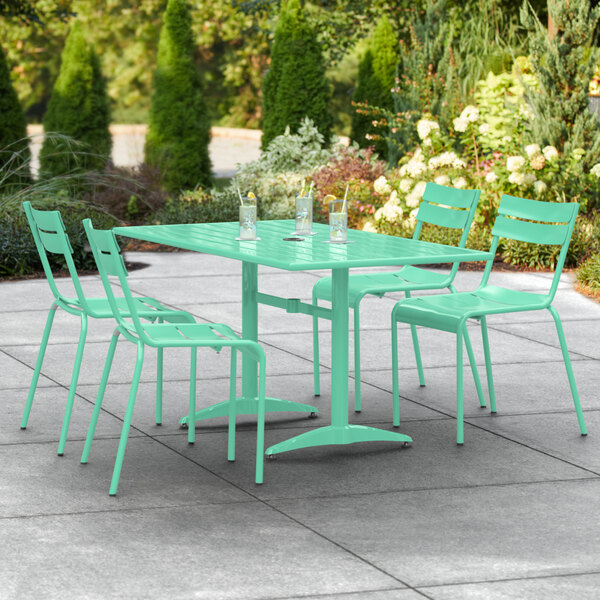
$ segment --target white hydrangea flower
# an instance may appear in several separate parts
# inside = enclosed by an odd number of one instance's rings
[[[363,225],[362,230],[365,231],[376,233],[378,231],[375,225],[372,221],[366,221]]]
[[[455,152],[451,151],[447,151],[438,156],[440,166],[451,166],[458,158]]]
[[[521,156],[517,155],[518,156],[509,156],[507,159],[507,170],[512,172],[521,171],[525,164],[525,158]]]
[[[399,186],[401,192],[406,193],[411,189],[413,183],[413,179],[405,178],[400,181]]]
[[[498,176],[497,175],[494,171],[490,171],[485,177],[485,181],[488,183],[493,183],[497,181],[498,180]]]
[[[393,202],[387,201],[382,208],[382,213],[385,219],[391,221],[399,219],[403,216],[403,211],[401,207],[393,203]]]
[[[545,166],[546,162],[546,160],[543,154],[539,154],[532,156],[530,159],[530,164],[532,168],[536,170],[540,170]]]
[[[512,137],[508,135],[506,136],[504,136],[501,141],[506,144],[510,143],[512,141]]]
[[[405,199],[406,205],[410,208],[418,207],[421,197],[413,191],[412,192],[406,195]]]
[[[528,174],[525,174],[523,179],[524,185],[530,185],[534,184],[537,180],[537,178],[535,174],[531,173],[526,173]]]
[[[416,178],[423,174],[427,168],[426,164],[419,158],[417,161],[413,159],[407,163],[407,172],[411,177]]]
[[[465,189],[467,186],[467,182],[465,178],[463,177],[457,177],[459,178],[455,178],[452,182],[454,188],[461,189]]]
[[[525,177],[524,173],[517,171],[510,173],[509,178],[508,177],[509,182],[520,186],[524,184],[525,178]]]
[[[529,159],[539,154],[541,151],[541,149],[539,145],[534,143],[529,145],[525,147],[525,151]]]
[[[490,126],[488,123],[484,123],[480,125],[478,130],[480,134],[485,136],[485,135],[489,134],[490,130]]]
[[[383,218],[383,207],[380,208],[375,211],[374,215],[374,219],[376,220],[379,220]]]
[[[429,169],[434,170],[441,166],[440,156],[435,156],[431,158],[430,158],[427,164],[428,164]]]
[[[421,181],[417,183],[413,189],[413,193],[417,195],[418,195],[419,198],[422,198],[426,187],[426,183],[425,181]]]
[[[433,131],[439,131],[440,128],[438,123],[435,121],[426,119],[422,119],[417,122],[417,132],[421,140],[427,140]]]
[[[439,185],[448,186],[450,183],[450,179],[447,175],[443,174],[445,175],[440,175],[434,179],[435,183]]]
[[[465,119],[470,122],[476,122],[479,118],[479,111],[476,106],[471,105],[467,105],[459,117]]]
[[[558,153],[557,149],[553,146],[545,146],[542,151],[544,156],[548,162],[550,162],[555,159],[558,158]]]
[[[388,183],[386,177],[382,175],[374,181],[373,186],[374,191],[378,194],[385,195],[391,193],[391,187]]]
[[[426,139],[422,141],[422,145],[426,147],[430,147],[434,144],[433,143],[431,138],[426,138]]]
[[[600,163],[597,163],[591,168],[590,173],[598,178],[600,178]]]
[[[547,186],[545,182],[541,180],[537,180],[533,185],[534,190],[536,194],[538,196],[542,194],[547,188]]]
[[[453,123],[455,131],[460,132],[465,132],[469,124],[469,123],[468,119],[461,117],[459,117],[455,119],[454,118]]]
[[[399,198],[398,194],[396,190],[392,190],[388,202],[390,202],[394,204],[399,206],[400,202],[399,203]]]
[[[452,162],[452,166],[456,169],[463,169],[466,167],[466,163],[463,159],[457,158]]]

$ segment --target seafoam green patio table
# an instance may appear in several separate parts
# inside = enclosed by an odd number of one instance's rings
[[[294,230],[294,221],[273,220],[258,222],[258,241],[237,241],[239,223],[221,223],[117,227],[114,231],[119,235],[238,260],[242,261],[242,337],[256,340],[258,336],[258,303],[284,308],[287,312],[299,312],[311,315],[316,311],[332,320],[331,425],[314,429],[268,448],[266,455],[307,447],[368,441],[388,441],[411,442],[411,438],[403,434],[359,425],[351,425],[348,421],[348,360],[349,330],[348,277],[350,268],[478,261],[489,260],[490,253],[355,230],[348,230],[348,244],[328,244],[328,226],[314,224],[315,235],[300,241],[286,241]],[[298,299],[268,295],[258,291],[258,264],[291,271],[331,269],[333,283],[331,308],[315,307]],[[244,356],[242,367],[242,397],[236,401],[236,414],[256,414],[257,364]],[[290,411],[316,412],[316,408],[304,404],[269,397],[266,411]],[[196,420],[228,415],[228,400],[196,412]]]

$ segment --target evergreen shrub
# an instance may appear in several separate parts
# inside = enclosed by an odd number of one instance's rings
[[[76,171],[101,170],[110,157],[112,141],[109,129],[110,119],[110,110],[105,81],[101,72],[99,60],[92,46],[87,43],[83,27],[79,21],[75,21],[67,38],[63,52],[60,71],[43,121],[45,132],[54,132],[66,135],[80,143],[76,153],[57,136],[46,136],[40,154],[40,176],[45,177],[60,175]]]
[[[274,40],[271,51],[271,63],[263,83],[263,126],[262,148],[266,149],[274,138],[284,133],[288,126],[293,134],[297,131],[304,117],[309,117],[323,137],[326,145],[330,143],[333,119],[328,109],[330,94],[330,87],[325,76],[325,67],[317,34],[305,18],[299,0],[288,0],[282,3]]]
[[[169,0],[165,13],[160,36],[156,70],[154,74],[152,100],[149,116],[149,125],[145,148],[145,159],[147,163],[160,169],[163,185],[169,191],[178,193],[182,190],[210,186],[212,182],[212,168],[208,150],[210,135],[210,122],[204,97],[204,85],[202,76],[193,59],[195,45],[190,12],[186,0]]]
[[[10,74],[4,52],[0,46],[0,172],[7,175],[0,178],[0,188],[10,184],[23,184],[28,182],[30,178],[29,161],[30,155],[26,129],[26,121],[16,93],[12,85]]]

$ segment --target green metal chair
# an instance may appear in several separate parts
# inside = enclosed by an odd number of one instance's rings
[[[422,297],[403,300],[397,303],[392,314],[393,425],[399,427],[399,409],[397,323],[402,322],[415,326],[423,326],[457,334],[457,443],[462,444],[464,440],[463,407],[463,338],[467,339],[466,320],[471,319],[479,320],[481,325],[491,412],[496,413],[496,407],[486,317],[490,315],[547,309],[554,319],[565,365],[581,434],[587,434],[573,372],[560,317],[552,304],[559,282],[579,207],[577,203],[553,203],[523,199],[506,195],[502,197],[492,233],[493,238],[490,252],[494,257],[500,237],[535,244],[548,244],[561,246],[553,279],[548,294],[525,292],[489,285],[488,281],[493,264],[493,258],[488,261],[479,287],[474,292]]]
[[[184,323],[180,324],[160,323],[142,323],[137,308],[137,304],[129,289],[125,265],[113,231],[94,230],[89,218],[83,222],[104,285],[110,307],[118,325],[113,334],[109,348],[92,417],[81,460],[82,464],[87,463],[95,430],[119,335],[137,345],[137,356],[134,373],[112,478],[109,494],[116,495],[143,362],[145,346],[161,349],[168,347],[189,347],[191,351],[189,410],[189,423],[194,423],[196,410],[196,379],[197,347],[207,347],[219,351],[224,347],[231,347],[230,382],[230,400],[228,438],[228,460],[235,461],[236,391],[236,371],[237,349],[259,363],[256,464],[255,480],[258,485],[263,482],[264,434],[265,408],[265,375],[266,357],[263,349],[257,342],[239,338],[229,326],[221,324]],[[122,290],[127,307],[125,315],[113,293],[109,276],[116,277]],[[188,428],[188,443],[193,444],[195,440],[195,426]]]
[[[62,456],[64,452],[72,410],[85,344],[89,317],[102,319],[114,317],[107,298],[90,298],[85,296],[72,256],[73,252],[59,211],[43,211],[34,209],[27,200],[23,205],[43,267],[48,282],[55,299],[50,307],[21,423],[21,429],[26,429],[56,311],[58,307],[73,315],[79,316],[81,321],[80,333],[58,448],[58,455]],[[169,309],[153,298],[145,297],[135,297],[134,302],[138,316],[152,321],[185,322],[194,322],[194,318],[187,312]],[[55,280],[48,259],[48,253],[63,255],[76,294],[75,298],[65,296],[61,293]],[[160,425],[162,421],[162,350],[158,351],[157,364],[156,423]],[[126,313],[129,308],[124,298],[116,298],[117,305]]]
[[[452,284],[460,264],[455,263],[449,274],[435,272],[412,266],[405,266],[396,272],[372,273],[349,275],[349,302],[354,314],[355,412],[361,412],[360,343],[360,303],[365,295],[373,295],[381,298],[388,292],[404,292],[409,299],[412,291],[440,289],[448,288],[452,292],[457,292]],[[465,246],[480,195],[480,190],[464,190],[447,187],[429,182],[426,186],[417,216],[417,224],[412,239],[419,239],[424,224],[430,224],[453,229],[462,229],[459,247]],[[318,318],[315,314],[313,318],[313,348],[314,394],[320,396],[319,340]],[[332,292],[332,280],[329,276],[320,279],[314,286],[312,292],[312,305],[317,305],[319,299],[331,302]],[[425,387],[425,382],[416,328],[411,326],[412,337],[420,384]],[[481,405],[485,406],[483,392],[476,369],[471,347],[467,344]]]

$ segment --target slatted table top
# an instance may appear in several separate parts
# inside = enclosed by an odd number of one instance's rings
[[[239,226],[238,222],[115,227],[115,233],[122,236],[235,259],[292,271],[301,270],[362,267],[394,265],[447,263],[469,261],[484,261],[491,258],[491,253],[368,232],[348,229],[348,244],[328,243],[329,229],[327,225],[313,224],[313,230],[317,235],[304,237],[303,241],[287,241],[283,239],[291,237],[295,227],[294,220],[258,221],[257,234],[260,240],[250,241],[238,241]]]

